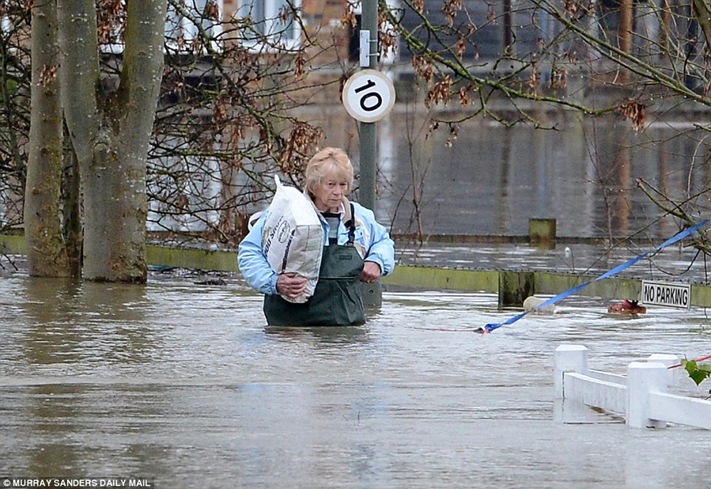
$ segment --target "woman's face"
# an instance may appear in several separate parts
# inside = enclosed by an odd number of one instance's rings
[[[313,193],[314,203],[319,210],[323,212],[338,212],[343,198],[348,193],[348,180],[336,171],[332,170],[324,174],[322,181],[316,187]]]

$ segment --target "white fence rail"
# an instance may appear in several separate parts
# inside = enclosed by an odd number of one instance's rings
[[[672,394],[668,392],[674,376],[668,367],[679,363],[678,357],[671,355],[651,355],[646,362],[633,362],[628,365],[626,376],[597,371],[588,368],[588,348],[578,345],[560,345],[555,352],[554,386],[557,400],[575,400],[588,406],[624,416],[628,426],[637,428],[648,427],[665,427],[667,423],[682,424],[711,430],[711,401]]]

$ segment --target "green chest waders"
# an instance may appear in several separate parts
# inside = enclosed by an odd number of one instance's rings
[[[362,298],[362,287],[359,277],[365,263],[353,245],[354,229],[350,228],[349,243],[345,245],[332,244],[324,247],[318,282],[313,295],[306,303],[300,304],[290,303],[278,295],[265,295],[263,310],[269,325],[276,326],[336,326],[361,325],[365,323],[364,308]]]

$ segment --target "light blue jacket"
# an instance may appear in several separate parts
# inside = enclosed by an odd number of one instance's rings
[[[377,263],[380,267],[383,276],[391,274],[395,266],[394,255],[394,243],[389,236],[387,229],[376,221],[374,213],[370,210],[357,203],[353,202],[356,223],[355,238],[355,246],[364,260]],[[273,295],[278,293],[276,289],[277,275],[271,268],[262,250],[262,238],[264,226],[269,210],[268,208],[254,225],[248,234],[239,245],[238,254],[238,266],[244,278],[251,287],[261,293]],[[348,231],[342,219],[339,224],[338,245],[345,245],[348,240]],[[324,232],[324,245],[328,247],[329,225],[319,214]]]

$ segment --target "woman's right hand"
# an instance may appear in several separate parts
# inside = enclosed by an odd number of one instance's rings
[[[307,279],[292,273],[285,273],[278,276],[276,286],[277,290],[280,294],[290,298],[296,298],[305,291]]]

